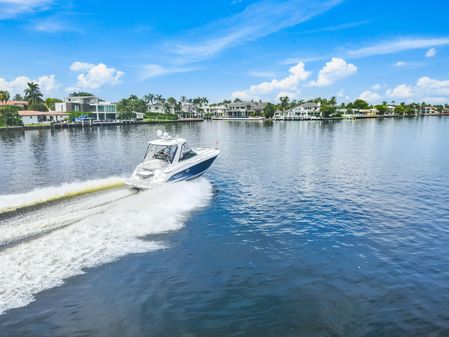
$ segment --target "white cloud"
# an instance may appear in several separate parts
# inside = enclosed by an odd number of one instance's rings
[[[54,0],[0,0],[0,19],[7,19],[15,17],[21,14],[44,10],[50,7]]]
[[[347,63],[344,59],[340,58],[335,58],[335,57],[325,64],[325,65],[319,72],[317,80],[310,82],[310,86],[315,86],[319,87],[331,85],[332,84],[339,79],[349,76],[357,72],[357,67],[353,64]]]
[[[430,78],[430,77],[425,76],[420,78],[419,78],[417,82],[416,87],[427,94],[432,94],[445,95],[449,96],[449,80],[438,80]]]
[[[148,64],[143,67],[143,71],[140,75],[140,79],[143,80],[154,77],[161,76],[169,74],[180,73],[194,71],[198,69],[197,67],[169,67],[163,66],[156,64]]]
[[[27,83],[32,82],[37,83],[39,86],[41,91],[44,95],[48,95],[53,93],[61,86],[56,80],[54,75],[45,75],[33,80],[26,76],[19,76],[12,80],[8,82],[5,78],[0,78],[0,90],[6,90],[10,92],[10,94],[23,94],[24,89],[27,87]]]
[[[210,57],[228,48],[255,40],[286,28],[291,27],[308,20],[330,9],[341,2],[341,0],[328,0],[317,2],[313,1],[299,0],[272,1],[268,0],[250,4],[246,9],[239,13],[210,23],[206,25],[193,30],[183,38],[169,45],[171,51],[181,56],[185,62],[189,62],[196,61]]]
[[[123,72],[112,67],[109,67],[102,63],[97,64],[93,64],[82,62],[77,61],[72,63],[70,69],[75,72],[82,72],[77,78],[78,80],[76,86],[80,88],[91,89],[98,89],[103,86],[108,85],[113,86],[121,83],[120,78],[124,76],[124,72]]]
[[[408,62],[402,61],[398,61],[393,65],[396,67],[402,67],[408,64],[406,63]]]
[[[375,55],[390,54],[403,51],[415,49],[421,49],[438,46],[449,45],[449,40],[448,36],[443,38],[408,38],[385,41],[362,48],[348,52],[348,55],[352,57],[363,57]]]
[[[275,91],[280,92],[287,96],[292,97],[298,89],[298,86],[301,81],[305,81],[309,77],[311,73],[305,70],[304,63],[301,62],[296,65],[290,68],[289,71],[290,75],[282,79],[274,79],[270,81],[266,81],[255,85],[251,85],[249,89],[241,91],[236,91],[232,93],[232,98],[248,99],[253,98],[257,99],[261,97],[259,96],[269,94]]]
[[[432,104],[448,104],[449,102],[449,101],[448,97],[441,97],[429,96],[427,97],[422,97],[420,101]]]
[[[413,86],[404,84],[400,84],[395,87],[396,88],[391,89],[387,89],[387,95],[392,98],[407,99],[413,97],[412,87]]]
[[[52,16],[52,17],[41,20],[36,21],[30,28],[36,31],[46,33],[74,32],[83,32],[78,25],[73,23],[69,21],[71,21],[68,17]]]
[[[425,102],[435,104],[445,104],[449,103],[449,80],[439,80],[431,78],[427,76],[423,76],[417,80],[415,84],[401,84],[394,87],[386,89],[383,94],[377,91],[382,90],[386,85],[376,85],[371,87],[371,90],[367,90],[361,93],[359,97],[371,103],[376,103],[385,98],[393,99],[408,102]]]
[[[359,98],[364,100],[372,104],[380,102],[382,100],[382,96],[378,93],[373,91],[367,90],[360,94]]]
[[[426,53],[425,55],[427,58],[434,57],[436,55],[437,51],[435,48],[430,48]]]

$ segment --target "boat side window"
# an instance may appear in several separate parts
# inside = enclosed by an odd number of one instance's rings
[[[184,160],[189,159],[195,156],[197,154],[186,144],[188,143],[184,143],[181,148],[180,158],[179,161],[180,161]]]

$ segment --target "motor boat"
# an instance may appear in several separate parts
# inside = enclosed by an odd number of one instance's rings
[[[167,133],[163,133],[160,129],[157,134],[159,138],[149,142],[145,154],[143,162],[136,167],[131,177],[123,182],[129,186],[136,189],[151,189],[163,183],[174,182],[185,180],[190,180],[200,176],[208,169],[217,157],[219,153],[219,149],[197,148],[191,149],[184,138],[172,137]]]

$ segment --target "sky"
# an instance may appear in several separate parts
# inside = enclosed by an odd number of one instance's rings
[[[151,93],[167,96],[208,97],[211,102],[233,98],[277,101],[280,96],[301,99],[335,96],[340,103],[362,98],[371,103],[423,101],[436,104],[449,103],[449,26],[447,16],[449,12],[449,0],[409,1],[312,0],[256,1],[245,0],[201,1],[113,1],[85,0],[78,1],[42,0],[0,0],[0,90],[8,90],[11,94],[22,93],[27,81],[37,82],[46,97],[63,97],[74,91],[89,91],[106,100],[116,101],[132,94],[140,96]]]

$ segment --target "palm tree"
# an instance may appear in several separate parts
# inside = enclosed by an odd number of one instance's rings
[[[171,112],[171,108],[170,104],[166,103],[164,103],[163,109],[165,114],[167,114]]]
[[[151,93],[148,94],[143,97],[144,101],[145,99],[146,104],[152,104],[155,98],[155,95]]]
[[[155,96],[155,100],[158,104],[159,103],[163,102],[163,96],[159,94],[156,94]]]
[[[337,101],[335,96],[332,96],[329,101],[328,100],[329,105],[334,106],[336,105]]]
[[[289,103],[289,97],[287,96],[281,96],[280,98],[279,96],[280,103],[282,110],[284,110],[288,107]]]
[[[181,102],[184,103],[187,101],[187,97],[185,96],[181,96],[180,99]]]
[[[28,87],[24,90],[25,98],[29,103],[34,104],[38,102],[42,102],[43,100],[42,98],[43,96],[41,92],[37,83],[29,82],[27,84]]]
[[[6,104],[9,100],[10,99],[10,95],[8,91],[4,90],[5,91],[0,91],[0,102],[4,102],[5,106]]]
[[[15,101],[23,101],[24,99],[20,94],[16,94],[13,99]]]

